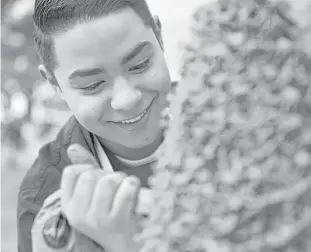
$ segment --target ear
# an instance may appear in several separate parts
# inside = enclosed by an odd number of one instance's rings
[[[38,68],[38,70],[42,78],[46,81],[50,83],[55,90],[57,94],[61,96],[63,100],[63,95],[56,79],[53,74],[52,74],[46,69],[44,65],[39,65]]]
[[[57,81],[54,76],[54,75],[49,72],[45,67],[44,65],[39,65],[38,68],[38,70],[42,78],[47,81],[54,87],[54,86],[58,87],[58,85]]]
[[[162,35],[162,27],[161,22],[158,16],[156,15],[153,16],[154,30],[155,34],[160,45],[163,51],[164,51],[164,47]]]

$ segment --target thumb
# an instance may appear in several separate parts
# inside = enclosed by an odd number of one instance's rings
[[[89,164],[97,168],[100,168],[100,166],[93,155],[92,154],[92,153],[80,145],[78,144],[73,144],[68,147],[67,152],[69,158],[73,164]]]

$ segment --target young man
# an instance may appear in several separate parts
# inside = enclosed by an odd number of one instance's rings
[[[137,251],[137,247],[132,240],[131,234],[132,224],[131,215],[136,205],[136,200],[140,185],[148,187],[147,180],[151,173],[150,164],[155,160],[153,155],[162,141],[162,130],[159,123],[160,115],[166,105],[166,95],[170,92],[171,86],[170,76],[164,57],[160,23],[158,19],[152,17],[145,0],[49,0],[36,0],[34,13],[35,41],[42,63],[39,67],[40,74],[58,90],[67,103],[74,116],[70,119],[57,136],[56,140],[48,144],[41,149],[38,157],[26,175],[20,187],[18,203],[18,252],[32,252],[31,229],[36,215],[49,195],[60,189],[63,211],[72,226],[82,231],[101,245],[109,252]],[[88,164],[73,164],[68,156],[80,156],[81,146],[91,153]],[[106,174],[104,164],[108,162],[116,173]],[[98,163],[104,169],[96,169]],[[101,226],[95,223],[100,219]]]

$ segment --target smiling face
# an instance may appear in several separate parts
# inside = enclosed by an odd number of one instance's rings
[[[55,55],[59,64],[54,73],[64,98],[73,113],[81,125],[91,132],[99,136],[102,143],[118,155],[126,157],[126,153],[121,152],[127,149],[153,149],[162,139],[162,130],[159,124],[160,114],[167,104],[166,96],[170,90],[171,81],[162,49],[152,28],[146,27],[141,19],[133,10],[128,8],[93,21],[79,24],[67,32],[54,36]]]

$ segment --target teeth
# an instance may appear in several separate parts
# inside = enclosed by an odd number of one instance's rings
[[[128,120],[124,120],[120,122],[124,124],[134,123],[138,121],[146,114],[147,110],[147,109],[140,114],[140,115],[135,118]]]

